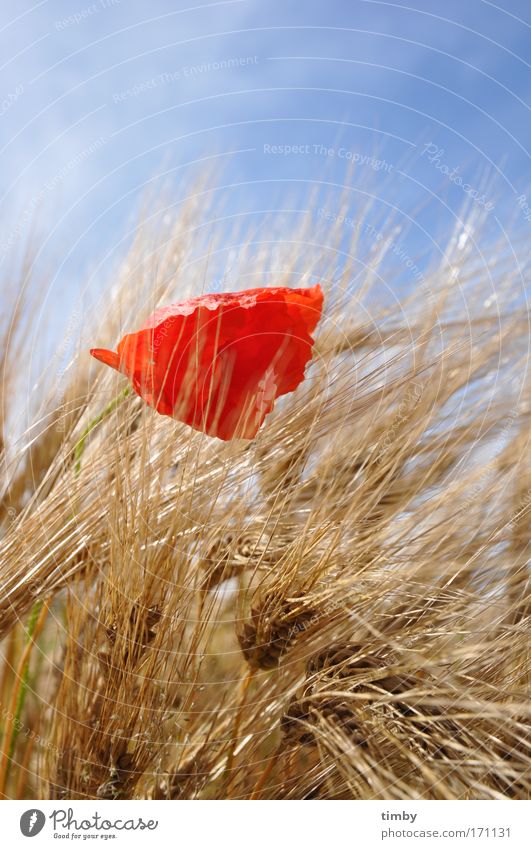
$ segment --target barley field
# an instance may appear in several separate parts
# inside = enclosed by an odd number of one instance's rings
[[[476,208],[466,221],[467,242],[458,226],[400,296],[381,283],[401,261],[393,249],[393,222],[365,255],[358,227],[345,239],[345,224],[311,214],[281,240],[242,241],[234,274],[241,286],[322,286],[324,307],[305,381],[280,400],[254,438],[222,441],[158,413],[127,387],[124,377],[90,359],[91,345],[112,345],[159,306],[212,290],[214,258],[224,247],[200,234],[207,215],[204,190],[196,190],[176,214],[151,216],[151,224],[139,222],[129,250],[74,338],[58,337],[55,354],[30,387],[20,376],[43,281],[31,277],[33,242],[2,280],[0,447],[0,794],[7,799],[528,799],[531,791],[529,554],[531,505],[529,344],[530,322],[514,263],[503,247],[488,240]],[[490,261],[478,262],[477,244]]]

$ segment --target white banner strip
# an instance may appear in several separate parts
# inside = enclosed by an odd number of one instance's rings
[[[405,802],[357,801],[260,802],[156,801],[3,801],[2,806],[2,845],[8,848],[22,846],[47,847],[70,843],[101,845],[101,841],[124,847],[196,847],[208,849],[261,849],[300,847],[307,849],[393,847],[408,849],[459,847],[508,847],[522,849],[530,847],[531,803],[523,801],[427,801]]]

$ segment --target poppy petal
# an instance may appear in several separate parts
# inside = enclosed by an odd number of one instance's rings
[[[138,332],[126,335],[119,343],[117,353],[94,348],[90,353],[128,376],[137,394],[161,414],[171,416],[205,433],[224,439],[254,437],[278,397],[294,390],[304,378],[305,367],[312,355],[313,339],[311,335],[321,317],[323,298],[321,287],[317,285],[306,289],[291,289],[283,287],[254,289],[233,293],[209,294],[158,309]]]
[[[91,348],[90,353],[93,357],[107,365],[111,366],[117,370],[120,370],[120,359],[117,353],[107,349],[103,349]]]

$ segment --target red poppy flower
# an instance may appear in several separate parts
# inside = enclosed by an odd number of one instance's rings
[[[205,433],[226,440],[236,437],[251,438],[255,436],[265,417],[273,409],[275,398],[294,390],[304,378],[305,365],[311,359],[313,342],[311,335],[321,316],[323,301],[321,286],[303,289],[278,288],[259,288],[240,292],[204,295],[158,309],[138,332],[126,335],[119,344],[116,352],[100,349],[90,349],[93,356],[127,376],[137,394],[161,414],[171,416]]]

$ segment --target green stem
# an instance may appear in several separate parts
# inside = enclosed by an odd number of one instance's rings
[[[9,760],[13,756],[20,726],[20,719],[23,709],[28,688],[29,674],[29,663],[30,659],[29,655],[21,674],[22,680],[17,698],[12,729],[8,752]],[[37,601],[32,607],[29,618],[27,628],[26,645],[32,640],[43,603],[42,601]]]
[[[124,390],[105,407],[85,428],[74,448],[74,470],[76,477],[79,473],[81,468],[81,460],[84,450],[86,441],[91,431],[117,407],[121,401],[131,393],[131,387],[127,386]],[[20,726],[20,719],[24,707],[29,681],[29,666],[30,658],[29,655],[21,674],[22,679],[17,698],[11,735],[9,743],[8,756],[10,761],[14,753]],[[26,634],[27,634],[26,644],[32,640],[40,613],[44,602],[39,600],[34,603],[29,616]]]
[[[81,469],[81,460],[85,447],[86,441],[91,431],[113,411],[119,405],[121,401],[131,393],[131,387],[127,385],[123,391],[117,396],[86,426],[74,448],[74,470],[76,477]]]

